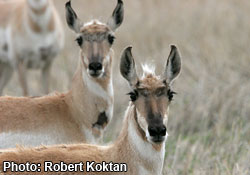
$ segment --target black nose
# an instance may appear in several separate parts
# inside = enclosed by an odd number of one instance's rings
[[[154,137],[157,136],[165,136],[166,134],[166,127],[164,125],[161,125],[157,126],[149,126],[148,129],[150,136]]]
[[[102,68],[102,64],[98,62],[94,62],[89,64],[89,69],[95,71],[101,70]]]

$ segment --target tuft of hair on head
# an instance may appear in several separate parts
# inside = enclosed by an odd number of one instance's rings
[[[106,25],[97,19],[94,19],[92,20],[83,24],[85,25],[83,26],[87,26],[95,24],[102,25]]]
[[[141,65],[143,72],[142,78],[145,78],[149,76],[155,76],[155,66],[152,64],[143,64]]]

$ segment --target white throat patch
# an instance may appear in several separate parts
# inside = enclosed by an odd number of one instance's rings
[[[152,144],[143,140],[138,134],[136,130],[136,127],[130,120],[128,128],[128,133],[129,139],[134,147],[134,148],[139,155],[141,157],[145,160],[146,160],[150,163],[151,163],[154,169],[155,170],[152,170],[155,174],[160,175],[162,171],[164,161],[165,151],[165,142],[163,143],[162,148],[160,151],[155,150],[152,145]],[[139,166],[142,171],[143,164],[138,163],[138,168]],[[167,139],[167,135],[166,133],[166,137]]]
[[[90,77],[85,69],[83,69],[82,72],[83,83],[87,86],[88,90],[94,94],[95,95],[102,98],[103,100],[107,101],[108,105],[108,109],[105,110],[106,114],[109,118],[110,121],[111,119],[111,118],[113,115],[113,105],[112,98],[114,95],[113,89],[112,76],[110,76],[110,79],[108,83],[107,91],[104,89],[103,89],[101,85],[96,82]],[[102,112],[104,111],[99,111]]]
[[[109,100],[111,95],[113,95],[113,88],[112,79],[111,77],[109,82],[107,91],[103,89],[101,85],[96,82],[90,77],[89,76],[87,72],[85,71],[87,70],[82,70],[82,74],[83,82],[87,87],[90,92],[91,90],[91,92],[99,97],[103,98],[103,99],[108,101]]]

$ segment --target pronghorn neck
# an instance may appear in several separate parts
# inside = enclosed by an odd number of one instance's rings
[[[53,30],[54,26],[53,25],[53,14],[52,16],[53,11],[52,6],[53,4],[54,3],[48,0],[27,0],[27,19],[28,24],[27,25],[31,28],[32,32],[36,33],[40,33],[40,32]]]
[[[38,13],[42,11],[48,6],[49,0],[27,0],[27,5],[28,3],[29,8],[35,12],[39,12]]]
[[[134,161],[138,163],[139,164],[135,166],[138,167],[139,174],[161,174],[163,166],[164,161],[165,149],[165,142],[162,144],[158,145],[154,145],[148,142],[146,139],[145,135],[137,123],[136,114],[137,116],[135,107],[131,102],[126,112],[123,126],[124,126],[118,139],[115,145],[117,145],[121,147],[120,149],[124,149],[125,145],[129,145],[129,150],[126,151],[126,152],[130,151],[133,156],[134,157],[130,159],[135,159]]]
[[[79,60],[78,67],[75,74],[73,79],[72,88],[70,92],[70,99],[72,102],[71,108],[74,118],[80,125],[84,124],[87,128],[91,129],[93,124],[97,121],[98,115],[104,111],[108,117],[112,117],[113,107],[113,90],[111,64],[107,65],[105,68],[105,76],[101,78],[93,78],[88,75],[86,70],[82,62],[81,57]],[[86,110],[93,112],[92,114],[86,115]],[[88,118],[84,118],[81,116],[88,116]]]

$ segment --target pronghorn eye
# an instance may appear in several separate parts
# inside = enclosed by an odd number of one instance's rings
[[[127,94],[129,95],[132,102],[136,101],[136,100],[138,96],[138,92],[136,91],[134,91]]]
[[[112,35],[108,35],[108,41],[110,44],[111,46],[113,44],[115,37]]]
[[[140,93],[142,96],[147,97],[149,96],[149,92],[146,90],[141,90]]]
[[[159,97],[165,94],[165,88],[161,88],[163,89],[158,89],[156,92],[156,96]]]
[[[173,99],[174,94],[178,94],[177,93],[169,89],[168,92],[168,97],[169,101],[172,101]]]
[[[83,40],[82,36],[81,36],[76,39],[76,40],[79,46],[82,46]]]

